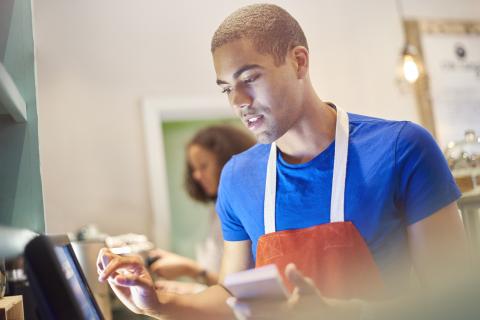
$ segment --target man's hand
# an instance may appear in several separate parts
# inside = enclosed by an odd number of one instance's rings
[[[295,285],[294,291],[288,300],[263,300],[259,299],[249,300],[242,300],[234,298],[228,298],[227,303],[234,311],[238,319],[323,319],[358,319],[360,311],[357,305],[349,305],[346,303],[337,304],[328,300],[323,298],[311,279],[303,276],[294,264],[288,264],[285,270],[285,273],[290,282]]]
[[[150,275],[144,266],[144,262],[140,256],[121,256],[113,254],[108,249],[104,248],[99,251],[97,262],[97,271],[99,275],[99,281],[103,282],[107,280],[112,289],[120,300],[133,312],[139,314],[157,314],[160,307],[160,303],[157,296],[152,279]]]
[[[190,259],[173,253],[165,250],[159,249],[155,249],[150,252],[149,256],[157,260],[150,266],[150,270],[160,277],[170,280],[173,280],[179,277],[183,276],[187,276],[193,278],[197,276],[202,272],[202,268],[194,261]]]

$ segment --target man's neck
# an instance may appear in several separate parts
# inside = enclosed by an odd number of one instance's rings
[[[329,105],[315,96],[312,103],[308,104],[304,112],[301,117],[291,129],[275,142],[282,153],[284,160],[289,163],[295,164],[308,162],[323,151],[333,142],[335,137],[336,117],[336,111]]]

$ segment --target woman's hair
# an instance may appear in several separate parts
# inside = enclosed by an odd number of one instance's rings
[[[255,144],[255,139],[246,132],[240,129],[231,126],[223,125],[215,125],[203,129],[197,132],[187,145],[187,149],[194,145],[197,145],[214,154],[216,158],[220,171],[230,158],[234,155],[243,152]],[[197,181],[193,177],[193,170],[187,158],[186,165],[185,186],[188,193],[195,200],[206,203],[211,202],[216,200],[216,195],[208,195]]]

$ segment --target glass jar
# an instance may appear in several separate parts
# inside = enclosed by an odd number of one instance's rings
[[[464,139],[459,141],[449,143],[445,152],[446,157],[450,168],[456,180],[456,181],[462,192],[467,192],[480,187],[480,137],[477,136],[474,130],[465,131]]]

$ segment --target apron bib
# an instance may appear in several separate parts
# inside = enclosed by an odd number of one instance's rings
[[[264,212],[265,234],[258,239],[257,250],[256,267],[272,264],[276,264],[287,286],[290,290],[294,287],[286,279],[284,271],[287,264],[293,262],[302,273],[313,280],[324,297],[343,299],[358,298],[372,298],[379,297],[383,290],[383,283],[380,274],[367,245],[354,225],[350,222],[344,222],[344,196],[348,153],[349,125],[348,114],[337,106],[337,114],[335,140],[335,152],[332,189],[330,223],[314,226],[308,228],[276,232],[275,219],[276,179],[276,171],[277,151],[276,144],[272,143],[268,162],[265,191]]]

